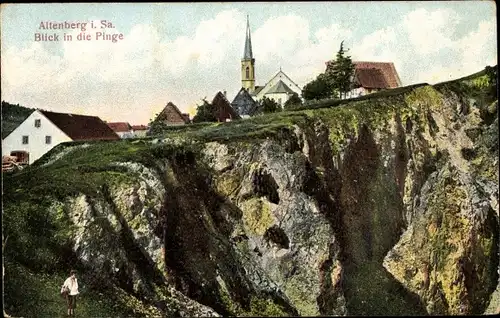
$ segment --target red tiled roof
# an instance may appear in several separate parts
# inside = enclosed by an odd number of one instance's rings
[[[132,129],[135,130],[147,130],[149,129],[148,126],[144,125],[132,125]]]
[[[380,62],[358,61],[352,61],[355,66],[355,70],[356,74],[360,69],[379,69],[382,73],[388,86],[387,88],[395,88],[401,86],[401,82],[398,74],[393,63],[391,62]],[[327,69],[333,65],[334,60],[325,62]]]
[[[401,82],[397,72],[393,63],[391,62],[377,62],[357,61],[353,61],[356,70],[363,69],[380,69],[384,76],[389,88],[395,88],[401,86]]]
[[[390,88],[381,70],[373,68],[372,69],[366,68],[368,69],[360,69],[356,70],[356,78],[357,82],[361,87],[368,88],[379,88],[383,89]]]
[[[212,99],[212,104],[215,108],[215,114],[214,114],[218,121],[223,122],[225,122],[227,118],[228,119],[240,119],[240,117],[236,111],[233,108],[230,103],[222,92],[219,91],[215,96],[213,100]]]
[[[161,113],[157,116],[157,120],[164,122],[168,124],[185,124],[189,123],[189,118],[186,118],[181,112],[176,105],[171,102],[169,102],[164,108]]]
[[[63,113],[59,113],[41,110],[40,111],[43,115],[66,134],[73,140],[117,140],[121,138],[104,122],[98,117]]]
[[[129,123],[123,122],[113,122],[111,123],[107,123],[108,126],[115,132],[127,132],[131,130],[132,128]]]

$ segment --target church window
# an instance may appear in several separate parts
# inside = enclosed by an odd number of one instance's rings
[[[250,76],[249,75],[250,71],[248,66],[246,69],[246,77],[248,80]]]

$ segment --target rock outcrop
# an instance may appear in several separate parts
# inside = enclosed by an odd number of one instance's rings
[[[68,144],[57,147],[29,169],[10,177],[6,192],[4,221],[14,246],[22,246],[30,237],[24,234],[33,225],[22,218],[45,208],[46,225],[54,235],[33,248],[47,248],[49,255],[67,255],[52,265],[64,269],[77,265],[97,282],[109,282],[105,290],[131,297],[142,306],[126,304],[138,315],[199,316],[252,315],[285,316],[347,315],[480,314],[497,301],[499,286],[498,133],[496,73],[483,72],[457,81],[435,85],[418,85],[346,102],[340,106],[300,110],[224,124],[172,130],[151,138],[82,145]],[[12,261],[28,264],[21,247],[7,255]],[[42,264],[46,257],[29,250],[28,254]]]

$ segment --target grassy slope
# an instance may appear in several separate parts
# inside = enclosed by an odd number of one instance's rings
[[[65,148],[83,143],[61,144],[48,153],[35,164],[24,170],[12,175],[6,175],[4,181],[4,233],[10,236],[6,252],[7,265],[5,281],[8,285],[5,290],[6,294],[7,312],[16,315],[37,316],[42,307],[46,315],[55,316],[60,315],[62,303],[59,294],[59,285],[69,269],[77,264],[65,258],[61,253],[62,247],[70,238],[65,230],[68,220],[56,220],[46,213],[47,208],[54,199],[60,199],[80,193],[92,195],[99,191],[100,186],[118,178],[126,172],[115,168],[110,168],[110,164],[117,161],[137,161],[151,167],[155,159],[159,159],[194,149],[196,151],[197,144],[213,140],[224,142],[239,140],[254,142],[267,138],[279,138],[292,129],[294,124],[305,124],[312,118],[321,118],[334,128],[345,129],[347,124],[363,118],[376,125],[387,110],[401,109],[406,106],[401,104],[401,93],[405,94],[411,92],[416,87],[405,87],[399,89],[370,95],[350,101],[348,107],[335,107],[348,101],[326,101],[308,106],[315,109],[304,109],[254,117],[247,120],[191,126],[176,127],[150,138],[112,142],[93,142],[86,148],[77,148],[47,167],[41,166]],[[92,316],[105,316],[116,312],[112,304],[106,302],[105,297],[91,298],[100,291],[92,289],[81,301],[81,310]],[[151,141],[159,138],[179,141],[180,145],[174,146],[169,141],[152,145]],[[483,71],[465,79],[471,81],[484,75]],[[33,284],[40,287],[34,290],[19,288],[19,286],[29,286]],[[453,81],[440,86],[453,88],[459,81]],[[30,305],[25,305],[30,298]],[[100,305],[99,299],[105,302]]]
[[[6,262],[6,272],[4,292],[4,297],[9,300],[5,306],[5,310],[8,314],[25,317],[66,317],[66,300],[59,294],[61,286],[66,278],[63,274],[59,273],[53,274],[40,273],[34,272],[26,267],[16,263],[10,262]],[[105,315],[122,316],[127,312],[116,307],[116,303],[111,299],[93,291],[87,290],[84,285],[79,287],[80,295],[77,301],[77,307],[76,312],[79,317],[101,317]]]

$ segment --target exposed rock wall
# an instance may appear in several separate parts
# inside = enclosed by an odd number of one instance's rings
[[[497,102],[490,95],[491,78],[482,77],[453,84],[414,87],[394,96],[354,101],[339,107],[292,112],[276,119],[288,122],[276,134],[252,140],[239,138],[199,143],[186,137],[156,137],[144,152],[154,159],[145,163],[138,160],[116,160],[99,169],[107,170],[107,179],[93,195],[84,192],[53,201],[51,216],[70,216],[72,249],[84,266],[101,278],[111,279],[113,285],[147,305],[142,315],[166,314],[183,316],[252,315],[335,315],[476,314],[484,312],[498,291],[499,247],[498,174],[498,127]],[[44,170],[76,152],[67,149],[49,159]]]

